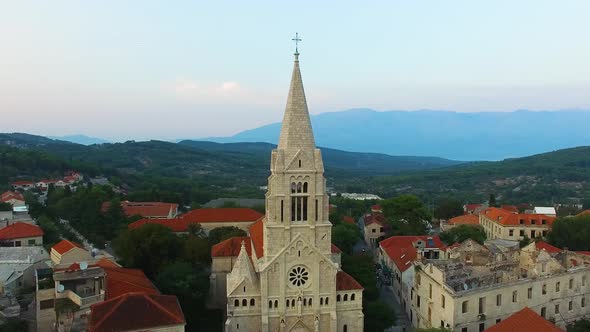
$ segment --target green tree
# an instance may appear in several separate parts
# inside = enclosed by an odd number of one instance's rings
[[[354,245],[360,240],[361,236],[359,228],[353,225],[342,223],[333,226],[332,233],[332,243],[338,247],[344,252],[352,255]]]
[[[200,237],[204,237],[206,236],[205,232],[202,227],[201,224],[197,223],[190,223],[188,226],[188,231],[189,235]]]
[[[440,237],[442,241],[450,245],[456,242],[461,243],[467,239],[471,239],[479,243],[479,244],[483,244],[487,237],[485,232],[482,226],[478,225],[459,225],[454,227],[447,231],[440,233]]]
[[[37,219],[38,225],[42,229],[44,233],[43,238],[43,242],[45,246],[49,248],[55,244],[60,241],[60,233],[58,228],[55,223],[51,218],[46,215],[43,215]]]
[[[147,224],[135,230],[124,230],[114,242],[114,248],[118,256],[126,267],[138,268],[143,270],[148,277],[155,277],[163,267],[175,261],[181,252],[181,244],[180,240],[169,228],[159,224]]]
[[[377,299],[379,295],[376,283],[376,274],[375,265],[370,255],[350,255],[343,253],[341,257],[343,269],[364,287],[363,300],[369,301],[373,301]]]
[[[497,207],[497,204],[495,194],[493,194],[493,193],[489,195],[489,201],[488,203],[490,207]]]
[[[461,202],[457,200],[451,199],[442,199],[437,205],[434,211],[434,217],[438,219],[445,219],[447,220],[452,218],[463,214],[463,206]]]
[[[12,211],[12,208],[11,204],[4,202],[0,202],[0,211]]]
[[[590,331],[590,320],[586,319],[580,319],[582,320],[578,320],[571,324],[567,325],[567,332],[585,332]]]
[[[8,318],[1,324],[0,325],[0,332],[27,332],[28,330],[27,322],[24,320],[17,318]]]
[[[413,195],[400,195],[400,196],[382,201],[381,205],[388,222],[391,226],[390,235],[424,235],[428,233],[427,223],[431,218],[430,213],[422,201],[417,197]]]
[[[530,244],[531,243],[531,239],[525,234],[525,235],[522,240],[519,241],[519,247],[522,248]]]
[[[369,332],[381,332],[393,325],[395,322],[395,317],[394,310],[387,304],[381,301],[375,301],[373,302],[367,302],[363,304],[364,322],[364,331]]]
[[[590,250],[590,215],[587,214],[579,216],[567,218],[559,218],[555,220],[552,226],[552,231],[547,235],[548,242],[557,247],[560,248],[568,247],[569,250],[580,251]]]
[[[194,235],[190,235],[184,239],[183,246],[183,259],[192,264],[209,264],[211,260],[211,246],[208,239]]]
[[[212,229],[209,233],[209,241],[212,245],[233,237],[240,237],[247,236],[246,232],[241,229],[234,226],[226,226]]]

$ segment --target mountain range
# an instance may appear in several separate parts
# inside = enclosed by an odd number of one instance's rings
[[[590,145],[590,131],[587,126],[590,121],[590,111],[531,111],[462,113],[446,111],[386,111],[380,112],[369,109],[356,109],[340,112],[323,113],[311,117],[317,145],[347,151],[383,153],[393,155],[431,156],[463,161],[476,160],[486,160],[490,161],[527,156],[572,147]],[[239,142],[260,142],[277,143],[280,130],[280,123],[274,123],[257,128],[244,131],[229,137],[210,137],[201,139],[220,143]]]

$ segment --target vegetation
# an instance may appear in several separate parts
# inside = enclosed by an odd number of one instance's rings
[[[590,320],[586,319],[580,319],[582,320],[578,320],[573,323],[568,325],[567,328],[567,332],[585,332],[590,331]]]
[[[459,225],[454,227],[447,231],[443,232],[439,234],[441,240],[448,245],[458,242],[459,244],[468,239],[472,239],[480,244],[484,243],[487,237],[485,232],[482,226],[478,225]]]
[[[11,204],[3,202],[0,202],[0,211],[12,211],[12,207]]]
[[[4,322],[0,324],[0,332],[27,332],[28,330],[27,322],[24,320],[17,318],[9,318],[2,321]]]
[[[335,225],[332,229],[332,243],[344,252],[348,254],[353,254],[353,248],[356,243],[361,239],[361,233],[359,228],[355,225],[342,223]]]
[[[463,214],[463,205],[461,201],[454,199],[444,198],[439,201],[433,213],[435,218],[447,220],[452,218]]]
[[[549,243],[559,248],[567,247],[569,250],[578,251],[585,251],[590,250],[590,215],[586,214],[578,217],[569,217],[559,218],[553,223],[551,232],[547,235]]]
[[[214,229],[209,232],[209,241],[211,245],[216,244],[230,238],[235,237],[242,237],[247,236],[246,232],[239,228],[234,226],[228,226],[224,227],[220,227]]]
[[[395,316],[393,310],[390,306],[383,302],[379,301],[372,302],[365,302],[363,305],[363,310],[365,315],[364,324],[364,331],[369,332],[381,332],[393,325],[395,322]]]
[[[383,200],[381,204],[386,220],[390,226],[390,230],[388,236],[395,235],[423,235],[428,233],[428,223],[431,218],[431,214],[430,213],[424,204],[418,197],[411,195],[401,195],[394,198]]]

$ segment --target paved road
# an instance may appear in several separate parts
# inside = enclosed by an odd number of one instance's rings
[[[380,292],[380,300],[386,303],[393,308],[396,318],[396,322],[393,328],[388,331],[393,331],[408,332],[413,331],[410,323],[408,318],[405,313],[400,303],[396,299],[393,293],[391,286],[383,286],[379,288]]]

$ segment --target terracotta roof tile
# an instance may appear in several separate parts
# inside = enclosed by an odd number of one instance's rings
[[[253,222],[261,218],[264,215],[259,212],[249,208],[204,208],[190,211],[182,216],[181,218],[185,220],[199,223],[216,222]]]
[[[354,278],[345,272],[343,271],[338,271],[336,277],[336,289],[337,291],[346,290],[362,290],[364,289],[361,284],[357,282]]]
[[[10,191],[6,191],[0,195],[0,201],[2,202],[6,202],[12,199],[20,200],[21,201],[25,201],[25,199],[23,195],[21,193],[17,192]]]
[[[342,222],[353,225],[356,225],[354,218],[350,216],[343,216],[342,218]]]
[[[112,299],[128,293],[139,292],[150,294],[161,294],[158,290],[142,271],[138,269],[132,269],[108,266],[105,264],[101,264],[106,274],[106,299]]]
[[[263,233],[264,231],[263,216],[257,221],[251,225],[249,229],[250,237],[252,241],[257,258],[260,258],[264,256],[264,237]]]
[[[36,237],[43,236],[44,233],[42,229],[38,226],[22,222],[16,222],[11,224],[4,228],[0,229],[0,240],[7,240],[23,238]]]
[[[562,250],[543,241],[540,241],[535,243],[535,246],[537,250],[545,249],[548,253],[558,253],[562,252]]]
[[[169,228],[174,232],[187,232],[190,224],[196,222],[190,222],[186,220],[178,218],[172,219],[141,219],[131,223],[128,225],[128,229],[136,229],[146,224],[159,224],[165,226]]]
[[[554,217],[541,214],[519,214],[511,213],[505,210],[497,208],[489,208],[485,210],[480,214],[500,224],[505,225],[521,225],[520,222],[522,219],[524,226],[529,226],[533,225],[538,226],[543,225],[542,222],[544,220],[546,225],[552,225],[552,224],[556,218]]]
[[[420,240],[424,242],[424,248],[437,248],[444,251],[447,248],[438,236],[424,236],[393,236],[379,242],[379,246],[384,250],[387,255],[395,264],[400,271],[403,272],[409,268],[417,257],[417,252],[414,246],[417,241]],[[429,242],[428,237],[433,240]]]
[[[448,220],[448,224],[451,225],[479,225],[479,217],[476,215],[470,214],[466,214],[468,215],[464,215],[452,218]]]
[[[20,186],[29,185],[33,185],[36,183],[32,181],[15,181],[10,184],[13,186]]]
[[[241,245],[242,241],[244,241],[246,249],[248,256],[251,256],[251,241],[250,237],[233,237],[223,241],[212,246],[211,251],[211,257],[237,257],[241,249]]]
[[[577,216],[579,216],[590,215],[590,209],[586,209],[588,210],[585,210],[576,215]]]
[[[59,253],[61,255],[62,255],[76,247],[84,249],[83,246],[77,243],[64,239],[52,247],[52,249]]]
[[[472,212],[476,209],[482,206],[482,204],[467,204],[464,206],[464,210],[467,212]]]
[[[340,253],[342,252],[341,249],[336,246],[337,245],[331,244],[331,252],[334,254]]]
[[[124,201],[120,204],[125,215],[129,217],[130,216],[139,215],[146,218],[164,218],[168,217],[171,213],[177,210],[178,204],[173,203],[157,202],[134,202]],[[103,202],[101,209],[103,212],[107,211],[110,205],[110,202]]]
[[[519,213],[519,208],[513,205],[502,205],[501,208],[502,209],[512,213]]]
[[[561,332],[563,331],[550,322],[545,319],[535,312],[527,307],[515,313],[499,323],[483,331],[486,332]]]
[[[88,332],[126,331],[145,330],[185,324],[184,315],[176,297],[167,295],[159,295],[140,293],[129,293],[113,299],[92,305],[89,320]]]
[[[385,219],[383,215],[382,214],[374,213],[373,214],[365,215],[364,220],[365,227],[366,226],[375,223],[382,226],[385,226]]]

